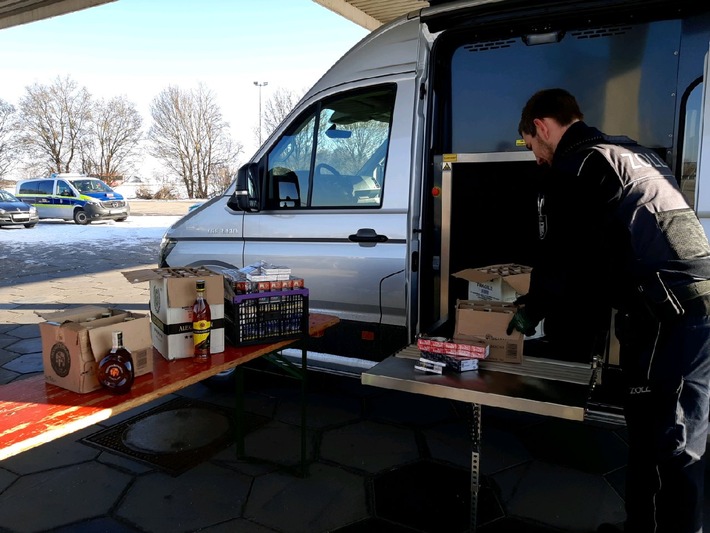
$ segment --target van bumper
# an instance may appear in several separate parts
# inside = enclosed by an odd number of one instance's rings
[[[112,204],[123,204],[121,205],[112,206],[99,205],[91,203],[87,203],[84,208],[85,211],[90,220],[123,219],[127,218],[130,214],[130,207],[127,201],[122,201],[120,202],[112,202]]]

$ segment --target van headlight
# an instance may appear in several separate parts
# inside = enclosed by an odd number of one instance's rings
[[[30,206],[29,209],[29,213],[32,215],[37,213],[37,210],[35,206]]]

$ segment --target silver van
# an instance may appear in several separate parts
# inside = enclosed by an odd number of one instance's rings
[[[69,173],[57,173],[45,178],[36,178],[18,181],[16,188],[16,196],[23,201],[36,207],[40,219],[55,219],[74,220],[75,224],[85,225],[93,221],[104,220],[125,221],[130,214],[130,206],[122,195],[112,190],[106,183],[99,179],[79,174]]]
[[[710,39],[710,3],[673,0],[550,1],[541,6],[529,2],[470,0],[423,8],[374,31],[346,54],[321,78],[246,165],[226,192],[182,218],[165,233],[159,261],[162,266],[240,267],[260,260],[288,265],[307,281],[311,310],[340,316],[340,331],[315,344],[308,365],[359,371],[414,342],[416,335],[452,321],[453,304],[467,293],[450,274],[467,268],[506,263],[531,264],[537,237],[536,180],[539,171],[533,156],[516,135],[520,112],[529,95],[544,87],[563,87],[577,96],[589,122],[610,134],[625,134],[656,150],[671,165],[685,194],[710,231],[710,95],[704,82]],[[584,361],[586,354],[570,354],[570,360]]]

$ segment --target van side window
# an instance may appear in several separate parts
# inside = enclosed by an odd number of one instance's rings
[[[74,193],[66,182],[59,180],[57,183],[57,195],[62,196],[69,197],[73,197]]]
[[[35,180],[33,181],[29,181],[21,184],[19,189],[18,194],[31,195],[49,195],[53,194],[53,180]]]
[[[701,111],[702,103],[703,83],[701,82],[690,89],[684,97],[681,112],[684,118],[684,124],[681,149],[682,153],[680,164],[677,170],[681,189],[689,205],[694,208],[695,203],[698,151],[700,144],[700,131],[702,119]]]
[[[18,194],[33,195],[40,194],[39,189],[39,183],[36,181],[31,181],[20,184]]]
[[[395,86],[389,85],[347,93],[323,102],[280,139],[268,156],[267,209],[285,209],[309,207],[318,208],[371,208],[380,206],[389,137],[395,98]]]

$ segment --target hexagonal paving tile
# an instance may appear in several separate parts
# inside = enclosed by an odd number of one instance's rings
[[[470,525],[471,491],[471,471],[429,461],[419,461],[414,463],[396,468],[377,476],[373,482],[374,492],[375,512],[378,517],[425,532],[440,533],[444,531],[454,533],[467,531]],[[481,490],[479,494],[479,521],[482,521],[481,510],[486,509],[485,521],[492,519],[491,512],[499,517],[503,514],[489,490]]]
[[[157,473],[140,476],[130,488],[117,511],[117,515],[152,532],[159,533],[173,533],[177,531],[193,531],[240,517],[242,507],[246,500],[252,480],[248,477],[227,469],[206,462],[175,478],[161,473]]]
[[[3,368],[21,374],[27,374],[41,372],[43,371],[42,353],[31,353],[29,354],[21,355],[8,362],[3,365]]]
[[[574,468],[583,472],[588,472],[594,474],[605,474],[622,467],[625,463],[627,448],[626,444],[613,428],[605,428],[578,422],[549,418],[542,423],[525,429],[519,432],[520,439],[530,452],[533,457],[540,460]],[[570,446],[569,442],[574,442],[575,446]]]
[[[255,481],[244,512],[244,517],[277,530],[292,533],[308,533],[328,531],[362,520],[368,516],[364,478],[335,467],[319,464],[311,465],[309,478],[301,478],[280,472],[276,472],[258,477]]]
[[[563,531],[594,531],[599,524],[604,522],[615,523],[621,522],[625,517],[624,502],[602,476],[590,474],[538,461],[532,462],[495,474],[492,478],[499,488],[504,507],[508,515],[525,518],[556,527]]]
[[[0,500],[0,514],[3,518],[2,526],[10,530],[19,532],[32,531],[45,531],[61,523],[68,524],[108,513],[131,481],[131,477],[105,465],[90,462],[24,476],[7,489]]]
[[[321,458],[372,473],[413,461],[419,458],[419,452],[414,432],[411,430],[369,421],[362,421],[334,429],[325,431],[322,438],[320,450]]]

